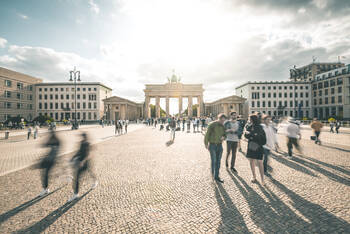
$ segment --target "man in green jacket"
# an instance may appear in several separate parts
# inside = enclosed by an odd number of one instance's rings
[[[220,164],[223,151],[222,145],[222,141],[226,140],[225,139],[225,130],[224,125],[223,125],[227,117],[223,114],[219,114],[218,116],[218,120],[211,123],[209,126],[205,135],[204,141],[205,147],[209,150],[211,158],[211,171],[213,176],[216,181],[221,183],[225,182],[219,177]]]

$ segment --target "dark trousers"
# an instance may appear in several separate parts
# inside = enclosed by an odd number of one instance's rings
[[[316,135],[315,143],[320,143],[319,137],[320,135],[320,131],[315,131],[315,137]]]
[[[94,179],[96,179],[96,177],[92,172],[89,166],[89,162],[87,159],[83,164],[83,165],[76,168],[74,179],[73,190],[74,188],[74,192],[76,195],[79,191],[79,181],[81,176],[85,171],[89,171],[89,172],[93,178]]]
[[[217,179],[219,178],[220,162],[221,164],[222,153],[223,151],[222,144],[216,144],[210,143],[209,148],[211,159],[211,171],[214,178]]]
[[[45,168],[44,167],[41,173],[42,173],[42,185],[43,189],[47,189],[48,187],[49,177],[50,171],[53,166],[53,163],[49,164],[47,164]]]
[[[266,148],[264,148],[264,153],[263,151],[264,155],[263,162],[264,170],[265,174],[267,172],[268,160],[268,158],[270,154],[270,150]]]
[[[237,150],[238,142],[231,141],[227,141],[227,150],[226,161],[226,165],[228,165],[229,156],[232,151],[231,164],[231,168],[234,168],[235,167],[236,155]]]
[[[295,148],[299,149],[298,139],[296,138],[288,137],[287,143],[288,151],[288,155],[291,156],[292,156],[293,152],[292,154],[293,144]]]
[[[27,134],[27,138],[29,141],[31,134],[31,132],[28,132]]]

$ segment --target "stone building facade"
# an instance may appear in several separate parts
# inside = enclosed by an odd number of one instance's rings
[[[103,100],[104,103],[105,117],[106,120],[114,120],[112,121],[121,120],[129,120],[133,121],[137,119],[142,118],[143,114],[143,104],[134,102],[127,99],[122,98],[120,97],[114,96]]]
[[[301,118],[305,117],[309,118],[313,117],[312,110],[311,83],[309,82],[298,82],[287,81],[283,82],[248,82],[236,88],[236,95],[237,95],[246,99],[246,107],[249,114],[256,112],[259,112],[267,114],[271,116],[292,116],[297,118]]]
[[[336,63],[312,63],[301,67],[290,69],[290,80],[293,81],[310,81],[314,80],[316,75],[325,72],[338,68],[343,67],[346,65],[343,63],[338,62]]]
[[[313,110],[314,116],[320,119],[328,119],[329,117],[336,116],[343,119],[350,120],[350,63],[346,66],[331,70],[317,75],[315,79],[312,83],[312,98]]]
[[[94,121],[101,120],[104,116],[104,109],[103,100],[112,96],[112,89],[98,82],[78,82],[76,88],[76,103],[75,100],[75,87],[73,83],[65,82],[56,82],[54,83],[41,83],[36,85],[35,89],[36,111],[37,115],[47,115],[57,121],[68,120],[73,120],[75,117],[75,102],[76,106],[77,120]]]
[[[41,83],[42,79],[37,78],[17,72],[1,67],[0,68],[0,122],[3,122],[12,117],[22,117],[30,121],[35,118],[35,84]]]
[[[247,118],[248,114],[248,113],[244,106],[246,99],[235,95],[231,95],[233,96],[226,97],[215,101],[210,103],[206,103],[204,104],[205,108],[205,115],[208,116],[216,116],[221,113],[223,113],[228,116],[231,112],[235,112],[245,118]]]

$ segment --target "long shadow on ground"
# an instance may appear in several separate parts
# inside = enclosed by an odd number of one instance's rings
[[[315,233],[347,233],[350,229],[350,224],[346,221],[340,218],[329,212],[323,207],[317,204],[311,202],[307,200],[300,196],[272,177],[271,176],[271,180],[274,185],[288,196],[292,201],[291,205],[296,209],[305,217],[310,221],[303,227]],[[274,193],[268,188],[266,189],[270,192],[270,195]]]
[[[242,216],[239,211],[233,203],[230,197],[224,188],[221,184],[217,184],[215,187],[215,195],[218,205],[220,209],[221,217],[222,221],[220,226],[218,230],[218,233],[250,233],[248,229]]]
[[[15,233],[40,233],[44,231],[53,223],[60,217],[76,204],[86,196],[92,189],[91,189],[87,191],[87,192],[77,199],[71,202],[68,202],[54,211],[38,222],[27,228],[23,230],[21,230]]]
[[[53,191],[45,196],[38,196],[26,202],[15,208],[0,215],[0,224],[4,222],[8,219],[35,204],[45,198],[46,198],[52,194],[63,188],[64,187],[61,187]]]

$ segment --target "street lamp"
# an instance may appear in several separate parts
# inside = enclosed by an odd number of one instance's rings
[[[77,85],[77,81],[81,82],[80,77],[80,71],[77,71],[76,68],[75,66],[73,71],[70,71],[70,77],[69,81],[73,81],[74,83],[74,91],[75,93],[74,98],[75,102],[74,107],[75,111],[74,118],[74,126],[73,124],[72,129],[78,129],[77,120],[77,112],[76,114],[77,106],[77,96],[76,91],[77,91],[76,87]]]
[[[296,119],[297,116],[297,112],[296,97],[296,86],[297,76],[297,72],[299,72],[299,71],[296,67],[296,66],[295,64],[291,70],[294,71],[294,75],[293,73],[294,79],[294,93],[293,97],[294,105],[294,113]]]

